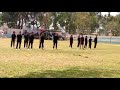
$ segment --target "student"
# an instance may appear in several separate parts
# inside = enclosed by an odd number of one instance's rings
[[[73,35],[71,35],[70,38],[70,43],[69,47],[71,47],[72,49],[73,39]]]
[[[33,44],[34,38],[33,32],[32,32],[29,37],[29,41],[28,50],[31,44],[31,50],[33,48]]]
[[[56,32],[55,35],[53,37],[53,50],[56,45],[56,50],[57,48],[58,38],[58,34]]]
[[[18,49],[18,44],[19,46],[19,50],[21,47],[21,43],[22,39],[21,30],[17,36],[17,42],[16,49]]]
[[[29,37],[28,32],[25,32],[24,39],[24,49],[26,47],[27,49],[28,45],[28,39]]]
[[[89,44],[89,45],[90,50],[92,45],[92,40],[90,35]]]
[[[84,38],[82,34],[81,41],[82,49],[84,49]]]
[[[81,45],[80,39],[81,40],[80,34],[79,33],[78,39],[78,43],[77,47],[79,47],[79,45],[81,49]]]
[[[13,31],[13,34],[11,36],[11,48],[13,45],[13,49],[15,45],[16,34],[15,36],[15,31]]]
[[[94,40],[94,48],[96,48],[97,42],[97,34]]]
[[[85,44],[84,48],[88,47],[87,46],[87,40],[88,42],[87,37],[86,35],[85,40]]]
[[[39,50],[41,47],[42,44],[42,50],[44,47],[44,34],[43,32],[40,38]]]

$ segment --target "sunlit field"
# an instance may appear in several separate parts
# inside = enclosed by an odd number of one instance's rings
[[[53,41],[49,40],[45,40],[45,46],[44,50],[38,48],[39,44],[39,40],[34,40],[33,50],[29,50],[25,48],[23,48],[23,39],[22,42],[21,50],[17,50],[13,48],[10,47],[10,39],[8,39],[2,38],[4,39],[0,39],[0,77],[3,78],[112,78],[116,77],[120,78],[120,45],[98,43],[96,49],[93,48],[94,44],[93,42],[91,51],[89,48],[88,48],[84,50],[77,48],[77,41],[74,41],[73,47],[72,50],[69,46],[69,41],[58,41],[58,50],[52,48],[53,46]]]

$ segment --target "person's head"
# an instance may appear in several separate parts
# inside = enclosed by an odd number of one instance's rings
[[[86,37],[87,39],[87,36]]]
[[[91,40],[91,35],[90,38]]]
[[[13,31],[13,34],[15,34],[15,31]]]
[[[73,35],[70,36],[73,37]]]

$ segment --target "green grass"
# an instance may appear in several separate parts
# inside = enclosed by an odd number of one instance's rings
[[[53,42],[48,40],[45,41],[45,46],[44,50],[40,49],[38,49],[39,41],[40,40],[35,40],[34,42],[34,46],[32,50],[28,50],[23,48],[23,40],[22,42],[22,46],[21,50],[16,50],[10,47],[10,39],[0,39],[0,78],[115,78],[120,78],[120,45],[108,44],[98,43],[97,48],[95,49],[93,49],[93,44],[91,50],[88,48],[84,50],[77,48],[77,41],[74,41],[73,48],[74,49],[69,48],[69,41],[59,41],[58,44],[58,50],[54,49],[54,51],[52,47]]]

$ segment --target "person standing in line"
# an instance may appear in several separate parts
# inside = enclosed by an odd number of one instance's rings
[[[70,38],[70,43],[69,47],[71,47],[72,49],[73,41],[73,35],[71,35]]]
[[[78,43],[77,47],[79,47],[79,45],[81,49],[81,45],[80,39],[81,40],[80,34],[79,33],[78,39]]]
[[[18,44],[19,46],[19,50],[21,47],[22,37],[21,32],[21,30],[17,36],[17,42],[16,49],[18,49]]]
[[[84,49],[84,38],[82,34],[81,41],[82,49]]]
[[[15,43],[16,35],[14,30],[13,33],[11,36],[11,47],[13,47],[14,49]]]
[[[89,45],[90,50],[92,45],[92,40],[90,35],[89,44]]]
[[[28,32],[25,32],[24,39],[24,49],[26,47],[27,49],[28,45],[28,39],[29,37]]]
[[[94,39],[94,48],[96,48],[97,42],[97,34],[96,37]]]
[[[54,49],[55,45],[57,50],[58,38],[58,34],[56,32],[55,35],[53,37],[53,49]]]
[[[86,35],[85,40],[85,44],[84,48],[88,47],[87,46],[87,44],[88,40]]]
[[[41,36],[40,35],[40,39],[39,50],[41,47],[42,44],[42,50],[44,47],[44,37],[45,39],[44,34],[43,32]]]
[[[28,50],[30,47],[31,44],[31,50],[33,47],[34,36],[33,32],[32,32],[29,37],[29,41]]]

